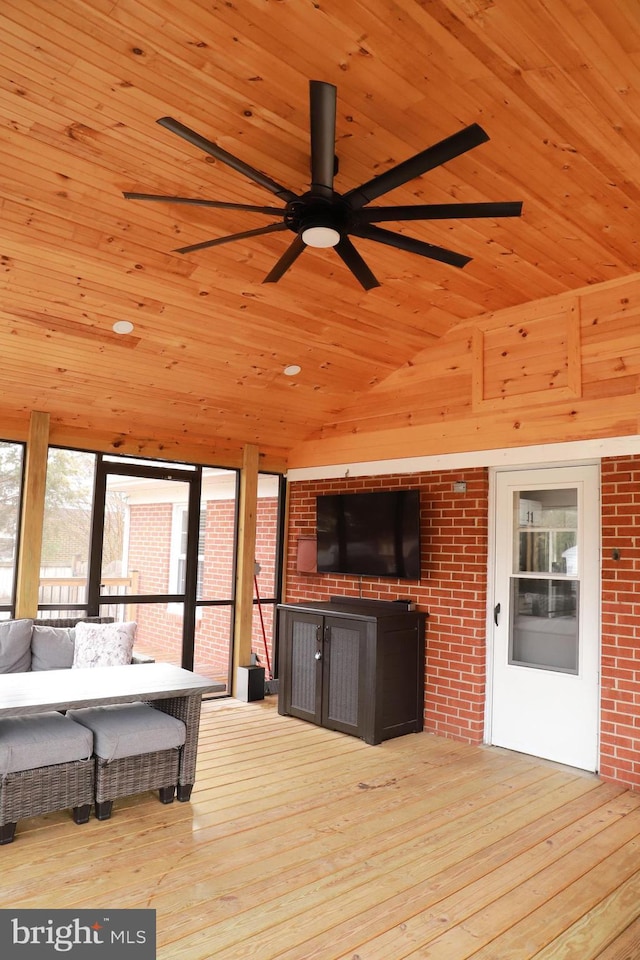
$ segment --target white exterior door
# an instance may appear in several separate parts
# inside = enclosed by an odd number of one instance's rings
[[[592,771],[597,770],[599,702],[600,544],[599,471],[597,465],[501,472],[495,474],[495,575],[493,625],[493,662],[490,710],[490,743]]]

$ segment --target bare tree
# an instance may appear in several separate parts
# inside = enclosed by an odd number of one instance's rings
[[[5,442],[0,442],[0,559],[12,561],[15,557],[19,514],[23,467],[23,448],[21,444]]]
[[[70,565],[75,573],[86,574],[91,538],[94,486],[95,454],[51,448],[48,457],[43,546],[43,561],[54,562],[59,559],[66,565]],[[126,509],[126,495],[108,490],[105,507],[103,541],[103,570],[121,560],[123,555],[124,520]]]

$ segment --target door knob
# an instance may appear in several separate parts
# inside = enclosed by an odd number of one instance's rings
[[[318,661],[322,659],[322,652],[319,650],[317,650],[314,655],[315,660]]]
[[[501,605],[499,602],[494,608],[494,623],[497,627],[499,624],[499,615],[501,611]]]

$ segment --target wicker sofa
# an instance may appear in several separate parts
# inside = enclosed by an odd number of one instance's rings
[[[18,672],[70,668],[74,659],[75,629],[78,623],[108,624],[114,622],[114,617],[81,617],[61,619],[27,619],[0,621],[0,673]],[[131,663],[153,662],[153,658],[145,655],[132,654]]]
[[[0,719],[0,846],[13,842],[17,821],[71,807],[75,823],[87,823],[92,803],[96,802],[95,758],[93,754],[93,735],[91,730],[58,713],[44,713],[26,717]],[[111,617],[0,621],[0,673],[4,673],[71,668],[74,662],[75,628],[79,622],[111,624],[115,621]],[[162,787],[161,798],[168,802],[167,789],[177,781],[177,771],[164,772],[160,782],[140,781],[140,790]],[[137,781],[135,768],[124,793],[136,792]],[[152,657],[132,655],[131,663],[154,662]],[[177,765],[178,752],[174,749],[171,760]],[[124,794],[110,790],[110,797]]]

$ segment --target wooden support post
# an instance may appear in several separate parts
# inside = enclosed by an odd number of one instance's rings
[[[259,451],[255,445],[249,444],[244,447],[240,491],[238,542],[238,556],[235,603],[235,616],[232,696],[236,696],[238,668],[250,666],[251,653],[256,533]]]
[[[31,618],[37,615],[39,589],[47,462],[49,434],[49,413],[32,411],[26,453],[25,475],[18,560],[16,594],[16,618]]]

